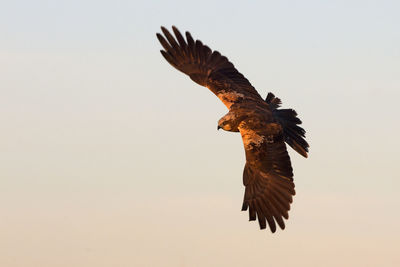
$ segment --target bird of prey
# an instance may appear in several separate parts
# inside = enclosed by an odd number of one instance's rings
[[[186,40],[174,25],[172,29],[175,37],[165,28],[161,27],[163,35],[157,32],[157,37],[164,50],[160,51],[163,57],[174,67],[187,75],[195,82],[210,89],[225,105],[230,111],[218,121],[217,128],[233,132],[240,132],[243,141],[246,158],[246,162],[243,173],[243,182],[245,189],[242,211],[249,209],[249,221],[258,220],[260,229],[265,229],[267,224],[273,234],[276,230],[276,223],[282,230],[286,227],[283,218],[288,219],[288,212],[295,192],[293,178],[293,172],[289,156],[286,147],[286,143],[302,156],[307,157],[309,146],[305,139],[305,130],[298,125],[302,123],[293,109],[280,109],[281,100],[270,93],[263,99],[251,84],[234,66],[225,56],[203,44],[200,40],[194,40],[189,32],[186,32]]]

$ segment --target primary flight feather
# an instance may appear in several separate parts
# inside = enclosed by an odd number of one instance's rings
[[[267,223],[272,232],[276,232],[276,223],[283,230],[285,226],[283,218],[288,219],[288,213],[294,192],[293,173],[285,142],[301,155],[307,157],[309,144],[305,141],[305,130],[298,125],[302,123],[293,109],[279,109],[281,101],[270,92],[264,101],[251,84],[234,66],[228,59],[217,51],[213,51],[199,40],[194,40],[189,32],[185,33],[186,39],[174,25],[172,28],[174,36],[165,28],[161,27],[163,35],[157,32],[157,37],[164,49],[160,53],[173,67],[186,74],[195,82],[210,89],[225,105],[229,109],[228,113],[219,120],[218,127],[227,131],[240,132],[242,137],[246,156],[246,162],[243,174],[243,182],[245,186],[245,191],[242,210],[249,210],[249,220],[258,220],[261,229],[266,228]]]

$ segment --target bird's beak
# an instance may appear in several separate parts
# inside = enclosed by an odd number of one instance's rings
[[[218,130],[222,128],[222,126],[221,128],[218,124],[217,129]]]

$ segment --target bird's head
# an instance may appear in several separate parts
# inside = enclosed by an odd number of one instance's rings
[[[226,131],[231,131],[232,127],[229,122],[230,121],[225,121],[221,119],[220,119],[218,123],[217,130],[222,129]]]
[[[230,112],[229,113],[222,117],[218,122],[217,130],[222,129],[226,131],[237,132],[239,131],[237,127],[238,125],[238,121],[236,116]]]

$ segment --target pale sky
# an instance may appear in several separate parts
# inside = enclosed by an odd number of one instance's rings
[[[399,124],[400,74],[400,1],[61,1],[1,1],[0,13],[0,266],[16,267],[179,266],[400,266],[400,199]],[[295,175],[296,193],[285,230],[272,234],[268,230],[260,231],[257,222],[248,222],[248,214],[240,211],[243,197],[242,173],[245,158],[240,135],[216,130],[217,122],[227,111],[224,105],[211,93],[171,67],[158,52],[161,48],[155,36],[161,26],[175,25],[182,31],[189,30],[194,37],[228,57],[264,97],[270,91],[282,99],[284,108],[295,108],[303,122],[311,148],[309,158],[305,159],[290,150]]]

